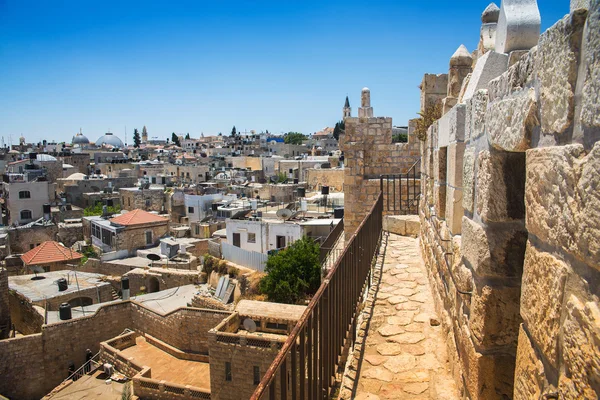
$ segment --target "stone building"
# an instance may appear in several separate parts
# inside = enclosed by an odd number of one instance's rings
[[[129,210],[141,209],[147,211],[154,211],[161,212],[165,210],[165,192],[163,187],[151,187],[147,188],[141,187],[123,188],[119,189],[119,195],[122,197],[120,201],[122,209]]]
[[[484,11],[482,33],[494,29],[495,41],[493,49],[483,33],[472,74],[464,77],[457,103],[430,127],[421,146],[422,196],[420,211],[422,250],[445,332],[455,379],[465,397],[472,399],[595,398],[599,395],[600,335],[599,276],[600,254],[599,173],[600,159],[600,110],[597,99],[600,88],[600,1],[572,2],[571,12],[540,35],[540,15],[535,1],[504,0],[498,14],[492,6]],[[438,85],[428,83],[433,75],[425,75],[420,98],[443,102],[447,106],[457,97],[453,77],[448,83],[449,91],[442,97]]]
[[[8,274],[8,271],[4,268],[0,268],[0,340],[8,338],[11,328],[11,318],[9,302]]]

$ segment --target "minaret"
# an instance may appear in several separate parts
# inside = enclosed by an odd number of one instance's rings
[[[146,126],[144,126],[142,132],[142,143],[146,143],[148,139],[148,136]]]
[[[349,117],[351,117],[351,109],[348,96],[346,96],[345,104],[343,110],[343,120],[344,120]]]

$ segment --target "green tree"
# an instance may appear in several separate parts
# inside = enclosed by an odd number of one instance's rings
[[[333,133],[333,137],[337,140],[339,140],[339,136],[345,132],[345,123],[343,120],[338,122],[335,125]]]
[[[185,137],[185,139],[189,140],[190,139],[190,135],[188,132]]]
[[[135,148],[139,148],[141,143],[141,139],[139,131],[136,129],[134,129],[133,139]]]
[[[289,132],[284,135],[284,143],[289,144],[301,145],[303,140],[307,139],[306,138],[302,133],[296,132]]]
[[[102,215],[103,209],[103,204],[100,202],[93,206],[90,206],[84,209],[84,216],[98,216]],[[108,214],[115,214],[121,211],[120,206],[108,206],[107,209]]]
[[[281,303],[295,304],[318,290],[321,282],[321,266],[319,260],[319,245],[309,237],[304,237],[287,248],[269,256],[265,270],[267,274],[260,282],[260,291],[268,296],[269,301]]]
[[[236,127],[234,125],[231,132],[231,137],[235,137],[237,133]]]
[[[175,132],[172,133],[171,142],[177,146],[181,146],[180,141],[178,135],[175,134]]]

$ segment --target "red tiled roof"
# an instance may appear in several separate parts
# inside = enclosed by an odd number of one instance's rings
[[[126,226],[144,224],[158,222],[167,222],[168,219],[159,216],[155,214],[150,213],[140,209],[136,209],[111,219],[110,218],[110,222],[117,224]]]
[[[21,256],[22,261],[27,265],[37,265],[70,260],[77,260],[83,257],[83,255],[70,249],[55,241],[46,241]]]

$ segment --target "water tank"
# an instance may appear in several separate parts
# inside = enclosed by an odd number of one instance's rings
[[[303,187],[298,187],[297,190],[298,197],[303,197],[301,198],[305,197],[306,193],[306,189]]]
[[[336,219],[340,219],[344,217],[344,208],[335,208],[334,211],[334,218]]]
[[[29,159],[32,160],[36,160],[37,158],[37,153],[32,152],[30,153],[29,154]]]
[[[329,186],[322,186],[321,193],[323,195],[328,195],[329,193]]]
[[[64,278],[60,278],[57,280],[58,288],[58,289],[60,292],[65,291],[68,289],[68,284],[66,279]]]
[[[299,179],[298,178],[294,178],[293,181],[294,184],[298,184],[299,183]]]
[[[71,305],[68,303],[62,303],[59,307],[59,319],[62,320],[69,320],[72,318],[71,309]]]
[[[43,214],[50,214],[51,212],[51,205],[49,204],[43,204]]]

